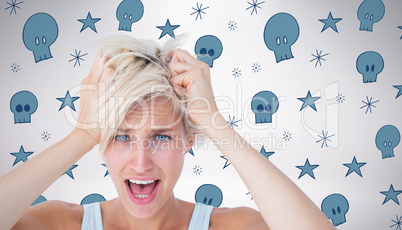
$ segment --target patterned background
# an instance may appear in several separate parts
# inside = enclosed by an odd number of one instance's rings
[[[398,145],[401,131],[402,81],[400,74],[402,37],[402,3],[396,0],[334,1],[304,0],[272,1],[252,0],[220,1],[205,0],[193,1],[142,0],[143,12],[136,6],[133,21],[142,14],[139,20],[128,26],[121,25],[116,15],[123,17],[125,13],[117,10],[121,3],[123,11],[140,2],[135,0],[89,1],[42,1],[2,0],[1,5],[1,47],[0,66],[3,82],[0,97],[2,151],[0,163],[0,176],[25,162],[66,135],[72,130],[79,105],[79,82],[87,75],[97,51],[91,44],[99,39],[115,34],[127,34],[136,38],[153,40],[162,43],[177,35],[186,34],[182,47],[195,54],[213,55],[208,51],[214,48],[214,55],[218,56],[218,45],[211,40],[198,41],[204,35],[213,35],[221,42],[223,50],[220,56],[214,60],[211,72],[215,96],[221,112],[234,129],[289,176],[332,219],[339,229],[401,229],[402,213],[399,201],[402,185],[401,174],[402,148]],[[175,189],[176,197],[193,202],[206,196],[216,206],[248,206],[256,208],[252,197],[232,166],[210,142],[195,144],[191,154],[187,154],[182,176]],[[42,199],[57,199],[69,202],[84,203],[102,199],[113,199],[117,194],[95,147],[42,194]],[[270,123],[256,123],[256,116],[251,108],[254,95],[262,91],[270,91],[278,98],[279,106]],[[38,32],[45,36],[46,45],[35,46],[45,48],[50,45],[51,58],[39,60],[39,51],[32,52]],[[30,122],[15,123],[15,115],[35,109],[35,97],[37,101],[37,109],[30,117]],[[293,58],[278,60],[278,41],[281,46],[290,46]],[[195,51],[197,41],[207,49]],[[371,15],[375,22],[369,31]],[[341,220],[346,211],[346,223]]]

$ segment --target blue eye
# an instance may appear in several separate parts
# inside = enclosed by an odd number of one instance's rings
[[[116,135],[115,138],[117,141],[121,141],[122,142],[126,141],[130,141],[130,139],[128,135]]]
[[[156,138],[155,136],[156,140],[161,141],[165,141],[169,139],[170,139],[170,137],[166,135],[164,135],[158,134],[157,136],[156,134]]]

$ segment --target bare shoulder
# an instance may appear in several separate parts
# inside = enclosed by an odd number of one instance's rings
[[[83,213],[83,209],[81,205],[74,204],[56,200],[48,201],[36,205],[29,208],[20,219],[12,229],[12,230],[27,229],[80,229]]]
[[[235,208],[214,208],[211,214],[211,229],[239,229],[239,230],[243,229],[270,230],[266,223],[259,211],[248,207],[237,207]]]

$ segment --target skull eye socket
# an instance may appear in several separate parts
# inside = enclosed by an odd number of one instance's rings
[[[27,112],[31,111],[30,110],[30,108],[29,104],[27,104],[24,106],[24,110]]]
[[[268,112],[271,112],[271,108],[270,104],[268,104],[265,106],[265,110]]]
[[[257,111],[260,112],[262,112],[264,110],[264,106],[261,104],[260,103],[257,107]]]
[[[341,210],[339,206],[337,208],[338,213],[341,213]]]
[[[369,72],[370,68],[367,64],[366,67],[366,72]]]
[[[285,35],[283,39],[285,45],[286,43],[287,45],[287,39]]]
[[[35,39],[35,44],[38,45],[39,45],[39,38],[37,36]]]
[[[374,63],[371,67],[371,71],[374,72],[375,68]]]
[[[365,19],[367,19],[369,15],[368,12],[365,16]]]
[[[388,143],[389,148],[390,147],[392,146],[392,142],[390,140]]]
[[[336,213],[335,209],[332,209],[333,216],[334,215],[336,215]]]
[[[21,104],[18,104],[16,107],[16,111],[18,112],[22,112],[23,109]]]
[[[207,49],[206,48],[203,48],[200,50],[200,54],[204,55],[207,54]]]
[[[208,50],[208,55],[212,57],[213,55],[214,57],[214,51],[215,50],[212,49]]]
[[[279,37],[277,37],[276,42],[278,46],[279,46],[281,42]]]
[[[43,44],[46,44],[46,37],[43,36],[42,39]]]
[[[125,20],[128,16],[127,12],[126,15],[125,13],[123,17]]]

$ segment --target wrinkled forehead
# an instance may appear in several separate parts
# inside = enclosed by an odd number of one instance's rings
[[[135,103],[132,109],[130,109],[120,127],[126,129],[140,129],[145,127],[149,129],[166,129],[179,128],[182,124],[182,120],[179,114],[174,112],[174,108],[168,100],[161,98],[153,98],[141,103]]]

